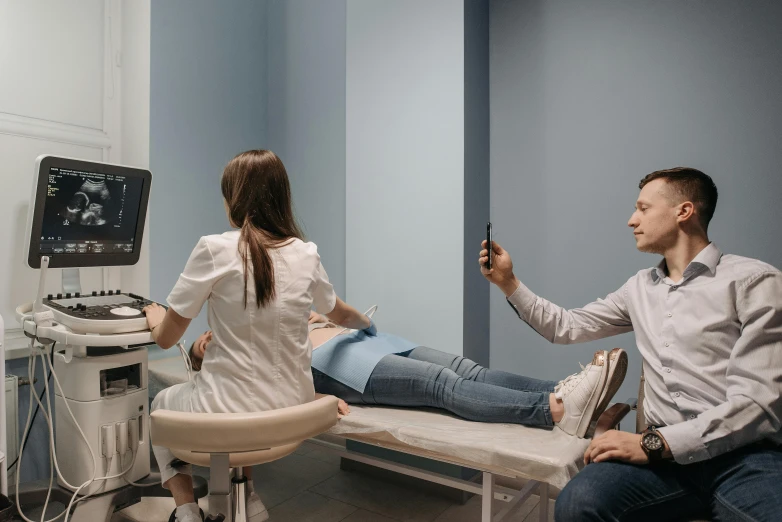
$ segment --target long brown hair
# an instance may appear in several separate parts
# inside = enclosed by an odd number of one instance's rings
[[[275,299],[274,270],[273,262],[267,249],[281,244],[291,239],[303,237],[293,213],[289,180],[283,163],[273,152],[266,150],[250,150],[237,155],[225,166],[221,181],[221,190],[228,207],[230,219],[234,225],[240,227],[239,252],[243,259],[245,284],[244,291],[244,303],[247,307],[247,288],[249,277],[249,268],[251,263],[256,293],[256,305],[260,307]]]

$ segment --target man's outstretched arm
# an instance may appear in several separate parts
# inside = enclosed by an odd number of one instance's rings
[[[485,268],[488,253],[485,240],[479,256],[479,262],[483,276],[502,290],[511,306],[520,318],[528,324],[543,337],[556,344],[570,344],[590,341],[629,332],[633,329],[627,306],[627,284],[604,299],[599,299],[581,308],[568,310],[538,296],[517,279],[513,271],[513,264],[510,255],[496,242],[492,242],[493,258],[491,271]]]

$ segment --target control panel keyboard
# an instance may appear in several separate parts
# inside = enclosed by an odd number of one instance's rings
[[[86,333],[122,333],[145,330],[147,328],[146,317],[142,312],[143,308],[155,302],[133,293],[122,293],[120,289],[115,291],[94,291],[90,293],[60,294],[49,294],[43,301],[43,305],[54,313],[56,321],[70,328],[74,331]]]

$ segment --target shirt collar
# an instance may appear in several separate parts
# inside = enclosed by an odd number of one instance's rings
[[[716,272],[716,268],[720,260],[722,253],[713,242],[708,245],[700,252],[696,256],[690,263],[685,270],[683,276],[683,280],[688,279],[700,273],[704,270],[708,270],[713,276]],[[666,262],[664,257],[657,266],[652,269],[651,274],[652,279],[655,283],[666,278]]]

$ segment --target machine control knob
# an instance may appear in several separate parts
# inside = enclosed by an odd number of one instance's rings
[[[71,293],[66,293],[66,298],[69,298],[67,299],[71,298]]]
[[[97,291],[92,291],[92,296],[97,296]]]
[[[129,317],[134,316],[141,315],[141,311],[125,306],[120,307],[109,310],[112,314],[124,317]]]
[[[62,293],[58,293],[57,295],[57,299],[62,299]]]
[[[121,294],[121,290],[120,289],[117,289],[116,291],[115,289],[115,293],[116,295],[120,295]]]
[[[53,298],[53,294],[48,294],[47,296],[47,300],[50,300],[50,302]]]
[[[106,294],[106,292],[102,290],[101,292],[100,290],[100,295],[103,296],[107,295]]]
[[[76,292],[74,296],[74,297],[79,298],[81,296],[80,292]]]
[[[109,290],[108,293],[108,295],[113,295],[113,290]]]

